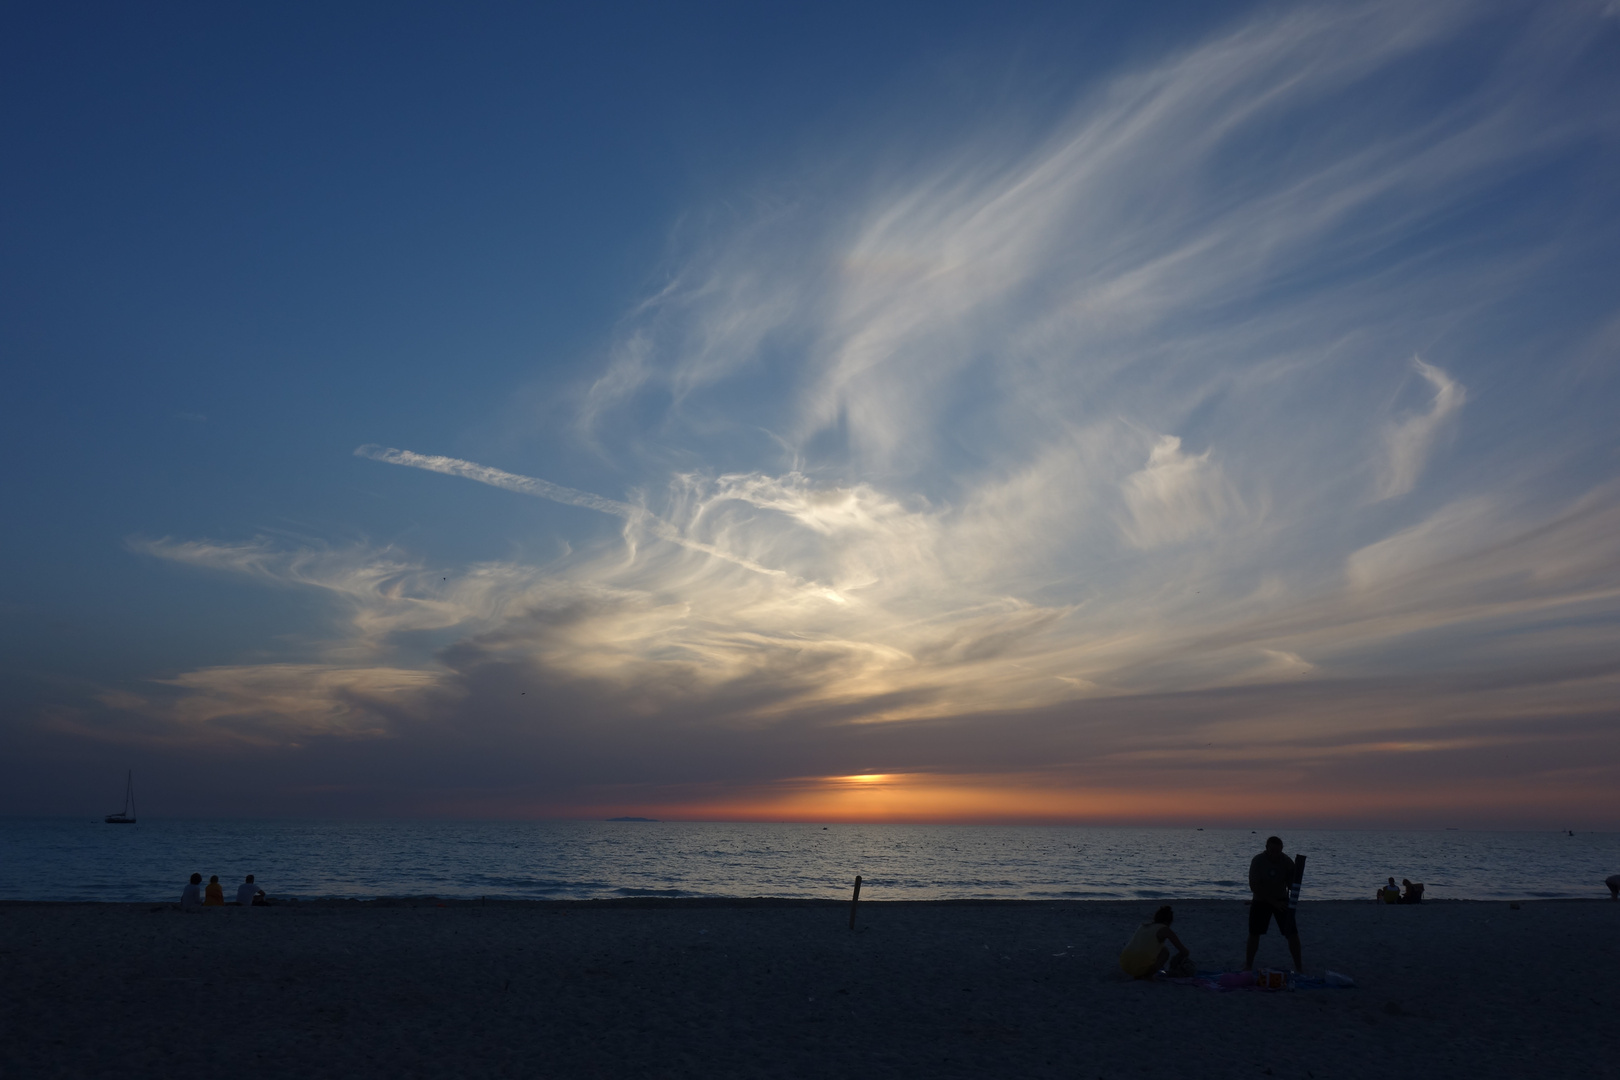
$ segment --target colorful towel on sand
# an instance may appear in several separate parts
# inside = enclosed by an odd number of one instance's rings
[[[1218,992],[1226,992],[1236,990],[1261,990],[1266,989],[1258,984],[1256,974],[1251,971],[1216,971],[1212,972],[1200,972],[1195,976],[1167,980],[1180,985],[1187,985]],[[1301,975],[1295,975],[1289,988],[1295,990],[1319,990],[1352,988],[1355,982],[1347,976],[1329,971],[1325,977],[1316,977]],[[1273,989],[1265,992],[1278,992]]]

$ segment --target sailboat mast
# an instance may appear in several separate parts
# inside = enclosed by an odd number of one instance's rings
[[[126,775],[126,793],[124,806],[122,812],[105,815],[104,822],[110,824],[132,824],[136,823],[133,789],[133,770],[129,769]]]

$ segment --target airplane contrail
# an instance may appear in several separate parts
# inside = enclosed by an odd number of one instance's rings
[[[411,451],[366,444],[353,451],[359,457],[466,478],[502,489],[596,510],[628,519],[634,519],[649,515],[644,509],[538,479],[451,457],[419,454]]]
[[[788,578],[785,571],[764,566],[720,548],[687,538],[673,525],[644,508],[542,480],[447,456],[419,454],[411,451],[366,444],[357,448],[353,454],[364,458],[468,479],[505,490],[599,511],[647,526],[654,536],[692,550],[713,556],[758,573]]]

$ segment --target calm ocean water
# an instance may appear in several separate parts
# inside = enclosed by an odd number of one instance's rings
[[[599,822],[418,822],[144,820],[137,826],[112,826],[80,819],[0,819],[0,899],[139,901],[175,900],[190,873],[215,874],[232,887],[250,872],[270,894],[305,898],[421,895],[552,899],[639,896],[842,897],[857,873],[864,876],[863,899],[1015,898],[1019,899],[1247,898],[1246,866],[1266,834],[1217,829]],[[1426,898],[1607,897],[1603,878],[1620,870],[1620,833],[1284,831],[1288,852],[1309,855],[1302,899],[1368,898],[1389,874],[1427,883]]]

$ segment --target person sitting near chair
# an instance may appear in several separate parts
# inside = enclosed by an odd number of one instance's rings
[[[1423,883],[1413,883],[1403,877],[1402,884],[1405,890],[1400,899],[1400,904],[1416,904],[1421,903],[1424,887]]]
[[[224,906],[224,900],[223,889],[217,875],[212,875],[205,890],[204,906]]]
[[[190,878],[189,882],[183,889],[180,901],[181,909],[186,910],[200,908],[202,904],[200,889],[202,881],[200,873],[193,873]]]
[[[251,907],[257,902],[262,901],[265,896],[264,891],[256,886],[254,875],[250,874],[245,877],[244,883],[238,886],[236,903],[240,906]]]
[[[1172,943],[1177,950],[1176,960],[1178,964],[1185,962],[1191,954],[1171,928],[1174,916],[1171,906],[1162,906],[1154,915],[1152,921],[1141,924],[1121,954],[1119,962],[1122,969],[1134,979],[1147,979],[1163,968],[1169,958],[1169,947]]]
[[[1392,876],[1387,879],[1387,884],[1379,889],[1377,898],[1385,903],[1395,904],[1400,902],[1400,887],[1396,885],[1394,878]]]

